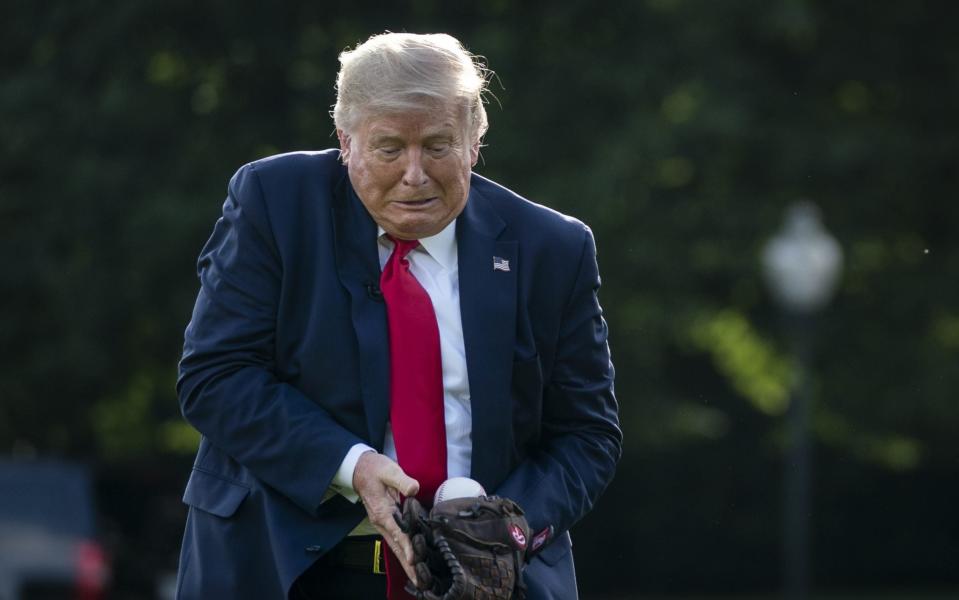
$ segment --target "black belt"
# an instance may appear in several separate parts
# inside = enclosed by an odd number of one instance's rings
[[[379,536],[353,536],[344,539],[327,553],[323,558],[326,563],[361,570],[378,574],[385,574],[385,557],[386,547]]]

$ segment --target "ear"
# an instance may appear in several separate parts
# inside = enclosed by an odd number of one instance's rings
[[[478,140],[471,145],[470,151],[471,167],[475,167],[478,161],[480,149],[480,141]]]
[[[351,144],[351,137],[341,129],[337,129],[336,132],[340,145],[341,159],[344,164],[348,162]]]

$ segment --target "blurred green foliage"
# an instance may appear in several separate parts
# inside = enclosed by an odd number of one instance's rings
[[[173,384],[180,345],[197,287],[192,265],[218,214],[228,178],[238,166],[268,153],[333,146],[331,108],[338,51],[382,30],[446,31],[460,38],[497,72],[486,147],[477,170],[531,198],[584,219],[596,232],[627,444],[620,475],[595,511],[576,531],[584,591],[769,589],[777,583],[784,419],[795,367],[762,284],[757,256],[789,203],[804,197],[817,202],[846,253],[845,277],[836,299],[821,321],[814,369],[816,456],[814,559],[819,580],[835,585],[865,581],[956,583],[959,521],[956,515],[959,413],[959,250],[953,240],[959,224],[958,54],[955,3],[924,0],[904,3],[810,0],[684,0],[443,3],[432,0],[362,3],[77,2],[7,2],[0,10],[0,432],[0,449],[87,457],[104,465],[161,464],[190,455],[198,438],[178,417]]]

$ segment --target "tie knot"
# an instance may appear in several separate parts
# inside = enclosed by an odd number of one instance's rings
[[[405,240],[396,238],[390,234],[386,234],[386,237],[392,241],[395,246],[394,253],[397,253],[399,257],[404,257],[411,251],[420,245],[419,240]]]

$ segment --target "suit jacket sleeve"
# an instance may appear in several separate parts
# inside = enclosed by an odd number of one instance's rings
[[[231,180],[222,215],[199,258],[198,269],[201,287],[187,331],[177,385],[181,410],[188,421],[222,451],[305,510],[314,515],[342,459],[353,444],[363,441],[338,424],[331,415],[293,386],[277,379],[274,368],[276,324],[283,269],[271,228],[255,165],[246,165]]]
[[[538,531],[552,524],[558,532],[567,530],[591,509],[612,478],[621,452],[622,435],[619,426],[617,405],[613,391],[614,372],[607,343],[607,328],[597,296],[600,283],[593,235],[584,225],[578,270],[563,311],[552,369],[544,383],[541,444],[511,474],[496,493],[512,498],[525,508],[532,531]]]

